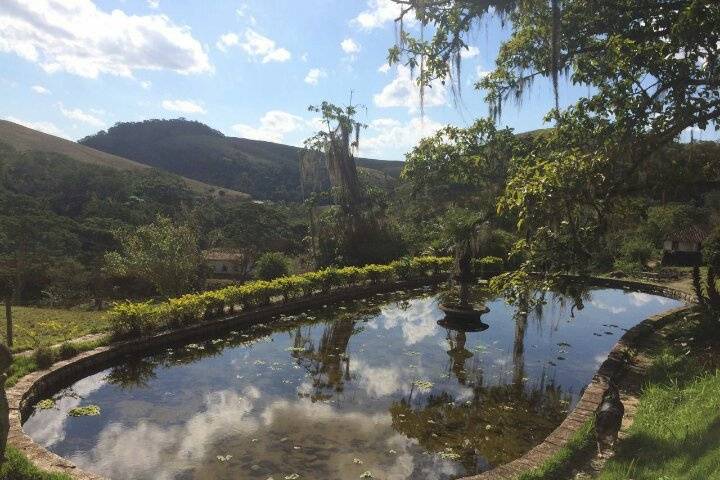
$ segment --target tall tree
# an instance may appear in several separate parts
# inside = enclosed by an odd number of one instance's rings
[[[168,297],[184,293],[196,286],[202,263],[202,259],[199,251],[197,230],[190,224],[177,224],[167,217],[159,215],[153,223],[133,229],[120,229],[115,233],[121,247],[120,251],[107,253],[105,257],[107,269],[111,274],[122,277],[134,276],[146,279],[155,287],[160,295]]]
[[[720,113],[720,66],[717,57],[720,44],[720,2],[707,0],[393,0],[403,8],[400,19],[413,14],[424,28],[433,27],[431,38],[415,38],[401,28],[400,43],[390,49],[389,60],[420,68],[418,83],[425,88],[435,79],[459,79],[461,54],[469,45],[470,34],[488,16],[498,17],[510,25],[510,38],[501,45],[494,71],[476,84],[484,91],[491,118],[498,118],[507,100],[522,100],[536,78],[551,78],[556,86],[558,74],[566,76],[574,83],[589,86],[589,94],[565,110],[548,112],[557,121],[554,130],[536,138],[530,150],[514,158],[505,195],[499,202],[499,210],[517,217],[517,228],[522,240],[515,248],[530,254],[524,270],[583,270],[593,267],[595,242],[607,228],[607,214],[611,212],[614,199],[636,188],[641,173],[656,153],[687,128],[716,126]]]

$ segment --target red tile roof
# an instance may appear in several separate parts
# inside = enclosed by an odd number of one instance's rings
[[[692,225],[682,229],[680,229],[668,235],[667,240],[675,242],[687,242],[702,243],[709,235],[705,228],[697,225]]]

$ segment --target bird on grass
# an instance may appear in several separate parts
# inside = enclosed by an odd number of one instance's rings
[[[602,401],[596,412],[596,418],[595,427],[598,450],[598,455],[602,456],[604,450],[612,448],[617,440],[618,434],[624,414],[624,406],[620,399],[619,391],[616,385],[610,379]]]

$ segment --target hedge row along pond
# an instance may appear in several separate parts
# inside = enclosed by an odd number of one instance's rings
[[[257,280],[216,290],[184,295],[164,302],[117,302],[108,313],[113,335],[117,338],[130,338],[151,334],[162,330],[180,328],[235,312],[238,308],[245,310],[268,305],[275,299],[280,299],[284,302],[318,293],[327,293],[333,290],[401,280],[412,280],[449,273],[453,262],[451,257],[425,256],[398,260],[386,265],[373,264],[360,267],[329,268],[297,275],[282,277],[269,281]],[[482,265],[496,265],[494,259],[484,260]]]

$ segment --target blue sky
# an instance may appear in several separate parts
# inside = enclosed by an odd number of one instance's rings
[[[451,93],[438,84],[426,94],[425,119],[420,118],[418,95],[409,72],[404,67],[384,67],[387,49],[394,43],[396,7],[388,0],[0,0],[0,117],[74,140],[112,126],[115,122],[182,116],[204,122],[226,134],[298,145],[318,127],[306,106],[326,100],[346,104],[352,91],[354,102],[367,106],[360,119],[370,125],[361,140],[361,155],[399,160],[422,136],[445,124],[466,125],[487,112],[482,93],[471,88],[478,75],[491,69],[499,44],[509,33],[493,21],[476,29],[463,63],[463,101],[455,106]],[[522,131],[543,127],[542,118],[552,105],[551,85],[539,80],[521,106],[507,105],[500,123]],[[587,88],[563,83],[561,102],[566,106],[587,92]]]

